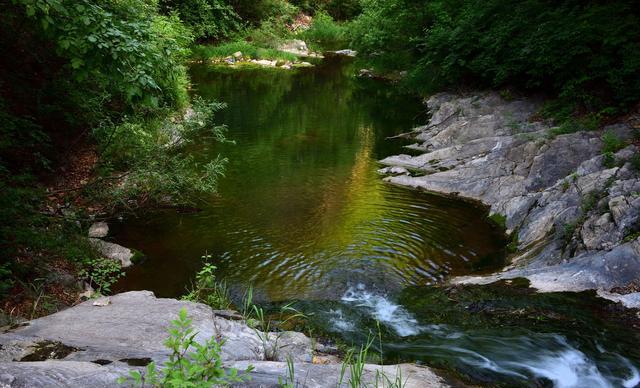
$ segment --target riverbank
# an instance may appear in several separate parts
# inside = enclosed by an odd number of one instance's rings
[[[252,366],[251,377],[243,386],[280,387],[283,381],[290,381],[293,386],[320,387],[340,387],[341,376],[344,385],[352,378],[349,366],[344,372],[339,361],[323,353],[331,350],[301,333],[293,332],[265,333],[248,325],[237,313],[213,310],[206,305],[171,299],[157,298],[149,291],[126,293],[85,302],[67,310],[13,327],[0,335],[0,383],[13,387],[42,386],[77,387],[81,386],[108,387],[118,385],[118,378],[127,376],[132,371],[145,371],[144,367],[153,361],[160,365],[166,362],[172,353],[164,344],[170,323],[184,308],[192,321],[192,326],[197,334],[196,340],[201,343],[212,337],[223,342],[221,355],[225,368],[235,368],[242,372]],[[369,385],[386,386],[395,381],[402,381],[404,387],[446,387],[445,381],[428,368],[408,364],[382,366],[362,365],[362,382]],[[287,360],[293,363],[293,368],[287,364]]]
[[[489,276],[467,276],[452,279],[452,283],[473,283],[486,284],[502,279],[525,277],[540,291],[578,291],[595,289],[603,296],[623,303],[629,307],[640,307],[640,234],[640,179],[638,169],[638,114],[632,114],[614,125],[610,125],[598,131],[578,131],[570,133],[538,118],[541,102],[530,99],[506,100],[493,92],[465,96],[446,94],[435,95],[426,102],[432,114],[429,124],[401,136],[415,138],[416,143],[409,146],[417,156],[399,155],[386,158],[380,162],[387,166],[381,170],[387,182],[480,201],[491,208],[492,218],[502,224],[511,238],[513,252],[510,265],[500,272]]]

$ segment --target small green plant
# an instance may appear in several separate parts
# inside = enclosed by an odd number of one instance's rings
[[[563,228],[563,232],[562,236],[565,243],[564,246],[568,245],[572,238],[578,226],[578,222],[574,222],[572,223],[568,223],[564,224]]]
[[[594,114],[590,114],[585,116],[577,118],[573,117],[568,118],[561,122],[559,126],[554,128],[550,129],[549,134],[553,137],[560,135],[573,133],[581,131],[593,131],[598,129],[600,123],[600,119],[598,115]]]
[[[359,350],[357,352],[352,347],[347,353],[342,364],[338,386],[342,385],[347,370],[348,368],[350,376],[347,383],[350,388],[358,388],[362,387],[364,383],[363,378],[365,365],[368,357],[368,353],[372,344],[373,344],[374,338],[369,338],[366,344],[360,346]]]
[[[265,359],[274,361],[278,359],[278,354],[279,348],[278,343],[284,332],[271,333],[272,323],[262,308],[252,303],[252,289],[250,286],[243,302],[243,314],[248,326],[252,328],[262,343],[263,350]],[[307,319],[307,315],[293,307],[293,302],[285,305],[280,308],[280,317],[279,321],[280,325],[284,325],[292,319],[300,318]]]
[[[608,168],[614,168],[616,165],[616,160],[615,156],[613,152],[606,152],[604,153],[603,154],[603,165]]]
[[[630,162],[632,169],[634,169],[636,172],[640,172],[640,153],[636,153],[630,158]]]
[[[612,154],[620,150],[625,147],[625,142],[621,139],[616,136],[613,132],[608,131],[603,134],[602,139],[603,143],[603,147],[602,149],[603,153],[610,153]]]
[[[14,283],[13,274],[11,266],[11,263],[5,263],[0,266],[0,297],[1,297],[7,294],[9,290],[13,287]]]
[[[597,192],[591,192],[584,196],[583,201],[581,208],[581,209],[584,215],[585,214],[592,210],[597,204],[600,198],[601,194]]]
[[[128,376],[119,378],[118,383],[122,384],[127,383],[135,387],[170,387],[174,388],[189,387],[204,387],[225,386],[235,383],[243,383],[250,379],[249,373],[253,370],[252,366],[242,373],[233,368],[227,369],[223,367],[221,352],[224,341],[213,337],[208,340],[203,344],[198,343],[195,339],[198,333],[194,331],[191,319],[187,317],[187,312],[185,308],[180,310],[177,320],[172,321],[169,330],[170,337],[165,341],[165,345],[171,352],[169,359],[164,365],[161,371],[157,370],[155,362],[148,364],[145,372],[130,371]]]
[[[124,273],[121,269],[120,263],[114,260],[99,257],[97,258],[90,258],[85,260],[83,268],[79,271],[79,277],[85,279],[90,284],[94,286],[98,295],[107,295],[111,293],[111,286],[116,283],[118,279],[124,275]]]
[[[346,33],[345,27],[335,22],[331,16],[323,12],[318,12],[314,17],[313,22],[310,27],[310,28],[301,33],[301,38],[310,43],[322,45],[322,44],[338,42],[345,39]]]
[[[287,370],[287,374],[284,378],[279,376],[278,381],[278,385],[284,388],[292,388],[296,387],[295,374],[295,367],[293,361],[290,356],[286,358]]]
[[[506,229],[506,216],[503,215],[499,213],[495,213],[487,217],[495,224],[503,229]]]
[[[217,281],[215,274],[217,267],[210,262],[212,255],[205,254],[202,258],[204,264],[202,269],[197,273],[195,282],[189,291],[182,299],[206,304],[214,309],[225,310],[230,309],[231,303],[228,290],[225,283]]]

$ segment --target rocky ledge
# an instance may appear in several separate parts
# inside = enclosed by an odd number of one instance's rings
[[[511,237],[513,253],[510,265],[501,272],[490,276],[477,276],[454,278],[453,283],[487,283],[502,279],[525,277],[531,281],[532,286],[542,291],[578,291],[595,288],[602,295],[631,307],[640,307],[640,217],[640,181],[637,142],[638,119],[634,116],[600,131],[584,131],[554,135],[563,132],[536,117],[542,103],[529,99],[504,100],[495,92],[471,96],[437,94],[426,102],[432,114],[429,124],[402,136],[416,139],[417,143],[408,146],[415,154],[392,156],[381,161],[386,167],[380,170],[391,183],[480,201],[489,207],[494,219],[504,224]],[[603,133],[625,147],[615,152],[604,153]]]
[[[323,347],[301,333],[293,332],[271,333],[267,336],[253,329],[231,312],[213,310],[206,305],[183,301],[157,298],[149,291],[137,291],[89,301],[52,315],[22,324],[0,334],[0,387],[118,387],[116,380],[135,369],[143,370],[145,365],[153,361],[162,366],[170,354],[164,344],[171,320],[175,319],[182,308],[186,308],[200,343],[211,337],[224,340],[222,356],[225,367],[245,370],[252,365],[251,380],[241,386],[280,387],[279,379],[288,377],[286,360],[290,358],[294,363],[296,387],[337,387],[342,366],[328,357],[323,357],[317,353]],[[399,371],[406,387],[442,387],[446,384],[430,369],[407,364],[395,366],[366,365],[363,374],[365,381],[372,384],[381,371],[393,382]],[[343,385],[349,380],[348,367]]]

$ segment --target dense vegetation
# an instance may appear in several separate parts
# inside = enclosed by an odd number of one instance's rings
[[[363,12],[352,26],[354,44],[362,51],[376,54],[375,59],[382,67],[409,70],[408,85],[428,93],[454,87],[515,87],[527,90],[542,91],[553,97],[558,97],[564,112],[554,112],[565,116],[571,113],[595,112],[607,115],[621,113],[639,100],[640,94],[640,10],[633,1],[561,1],[531,0],[515,2],[503,0],[433,0],[428,2],[411,0],[362,0]]]
[[[224,105],[196,101],[190,103],[187,91],[189,83],[185,64],[193,38],[192,29],[184,25],[175,12],[163,14],[157,2],[145,0],[74,1],[62,0],[1,0],[0,47],[3,53],[0,63],[0,140],[0,256],[7,258],[0,267],[0,293],[33,293],[32,282],[69,261],[89,272],[95,269],[93,251],[80,236],[91,215],[107,215],[117,208],[129,209],[169,198],[173,203],[189,203],[197,194],[213,192],[223,164],[222,158],[199,167],[183,150],[195,135],[207,131],[220,140],[224,140],[224,128],[213,125],[213,114]]]
[[[38,289],[15,279],[40,279],[48,267],[39,262],[44,258],[73,262],[83,274],[103,268],[82,237],[91,216],[110,216],[116,211],[169,201],[174,204],[190,204],[197,196],[214,192],[225,162],[221,157],[201,166],[184,151],[186,146],[204,131],[224,142],[224,128],[214,125],[214,114],[225,105],[189,99],[186,62],[195,57],[226,56],[241,50],[247,57],[291,60],[291,54],[276,51],[283,39],[302,38],[314,48],[327,42],[351,40],[352,46],[382,71],[408,71],[403,85],[426,94],[453,88],[502,88],[545,93],[556,100],[549,110],[560,120],[579,114],[594,129],[600,119],[625,113],[640,100],[640,13],[632,0],[599,1],[489,0],[182,0],[0,0],[0,50],[0,219],[0,256],[7,259],[0,263],[0,297]],[[295,25],[307,15],[314,17],[309,27]],[[582,128],[566,125],[562,129]],[[78,164],[83,172],[76,175]]]

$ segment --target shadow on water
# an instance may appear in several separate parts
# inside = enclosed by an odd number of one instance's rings
[[[422,103],[411,96],[398,95],[394,88],[376,81],[355,79],[353,63],[335,57],[314,68],[291,71],[256,69],[234,70],[201,66],[191,69],[196,93],[206,99],[225,101],[229,106],[219,117],[236,144],[218,144],[203,140],[191,150],[203,162],[220,155],[229,159],[226,176],[220,183],[219,195],[204,199],[201,212],[189,214],[163,210],[124,221],[116,230],[115,241],[144,252],[147,260],[131,269],[115,290],[148,289],[160,296],[179,297],[202,264],[199,258],[206,252],[212,255],[218,274],[238,295],[253,283],[259,302],[277,304],[296,299],[298,307],[312,315],[310,325],[349,344],[363,344],[380,323],[385,361],[416,361],[451,371],[470,381],[499,386],[628,387],[638,385],[638,325],[620,310],[587,294],[532,295],[528,287],[499,285],[485,287],[443,288],[437,285],[450,276],[494,270],[504,264],[504,237],[486,218],[486,211],[466,202],[386,185],[377,173],[377,160],[403,151],[400,143],[384,139],[424,122]],[[617,326],[609,323],[616,314],[623,322]]]

